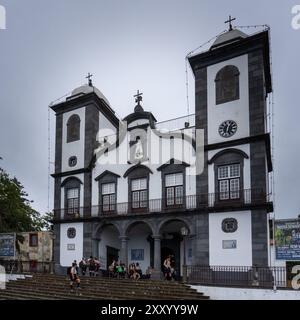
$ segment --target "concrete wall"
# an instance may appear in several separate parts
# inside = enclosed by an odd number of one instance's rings
[[[71,266],[72,262],[75,260],[80,261],[83,256],[83,223],[66,223],[60,225],[60,265],[64,267],[68,267]],[[76,234],[75,238],[71,239],[70,240],[67,236],[67,232],[68,228],[72,228],[71,227],[76,229]],[[71,245],[75,245],[75,250],[68,250],[68,245]]]
[[[206,295],[210,296],[211,300],[300,300],[300,291],[292,290],[277,290],[275,291],[271,289],[263,289],[241,288],[230,288],[206,286],[190,286],[200,292],[202,292]]]
[[[20,252],[20,259],[23,261],[27,261],[34,260],[40,262],[48,262],[52,260],[52,234],[49,232],[28,232],[24,233],[20,233],[24,238],[23,244],[19,242]],[[30,246],[30,234],[37,234],[38,236],[38,246],[34,247]]]
[[[252,255],[251,220],[251,211],[240,211],[242,212],[234,211],[236,212],[214,213],[209,213],[209,234],[214,235],[209,238],[209,261],[210,265],[240,266],[252,266]],[[238,227],[236,231],[232,233],[225,233],[222,229],[222,221],[226,218],[235,218],[238,223]],[[223,249],[222,242],[224,240],[237,240],[237,248],[231,249]]]

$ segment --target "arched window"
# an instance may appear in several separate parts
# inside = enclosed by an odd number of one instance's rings
[[[67,143],[75,141],[80,140],[80,118],[77,114],[73,114],[68,120],[67,125]]]
[[[65,217],[68,217],[80,213],[80,186],[82,183],[78,178],[74,177],[69,177],[62,182],[61,187],[64,187],[65,201],[65,207],[64,205],[65,211]]]
[[[217,73],[215,80],[216,86],[216,104],[220,104],[240,99],[239,98],[239,76],[240,72],[239,72],[238,68],[232,65],[228,65],[224,67]]]

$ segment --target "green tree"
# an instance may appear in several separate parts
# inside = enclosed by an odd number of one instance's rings
[[[19,232],[38,231],[42,230],[45,226],[45,222],[42,216],[35,210],[31,206],[32,201],[28,199],[28,195],[25,191],[23,186],[16,178],[12,178],[0,167],[0,232]]]
[[[52,231],[53,222],[54,216],[53,212],[46,212],[42,218],[43,222],[43,229],[47,231]]]

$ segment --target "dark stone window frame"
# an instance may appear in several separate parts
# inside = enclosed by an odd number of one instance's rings
[[[223,219],[221,227],[223,232],[226,233],[233,233],[237,231],[238,227],[238,223],[237,219],[233,218],[226,218],[224,219]],[[232,229],[228,228],[228,224],[232,224]]]
[[[239,68],[233,65],[226,65],[217,72],[215,80],[215,93],[216,105],[217,105],[240,99],[240,83],[239,79],[240,73]],[[224,95],[224,91],[227,85],[227,87],[228,92],[229,91],[228,95]],[[228,86],[229,86],[229,90],[228,91]]]
[[[137,165],[130,168],[125,172],[124,177],[124,178],[128,177],[128,197],[129,209],[134,212],[144,211],[148,211],[149,207],[149,188],[150,172],[152,175],[152,171],[147,167],[143,165]],[[147,205],[146,207],[134,208],[132,206],[132,180],[136,180],[134,179],[146,179],[147,181]]]
[[[81,184],[82,184],[81,180],[76,177],[69,177],[63,181],[61,185],[64,189],[64,210],[65,216],[74,216],[77,212],[79,215],[80,211],[80,206]],[[74,208],[72,213],[69,212],[68,204],[68,200],[67,196],[69,188],[70,189],[78,189],[78,202],[77,211],[76,208]]]
[[[118,186],[118,178],[120,178],[120,176],[119,175],[107,170],[105,171],[97,177],[96,176],[95,181],[98,181],[98,191],[99,197],[98,201],[99,207],[99,213],[111,213],[116,212],[117,206],[117,202],[118,196],[117,198]],[[103,203],[102,201],[103,197],[102,192],[102,186],[103,184],[107,184],[110,183],[114,183],[115,185],[115,210],[103,211],[102,208]]]
[[[250,157],[246,153],[240,150],[236,149],[229,149],[221,151],[212,157],[208,164],[214,164],[214,172],[215,178],[214,176],[215,186],[215,202],[220,204],[226,202],[239,201],[243,201],[244,197],[244,158],[248,159]],[[240,164],[240,197],[237,199],[230,199],[219,200],[219,190],[218,167],[232,165],[234,164]]]
[[[162,210],[171,209],[185,207],[186,205],[186,167],[190,165],[183,163],[176,163],[176,160],[172,159],[169,162],[156,169],[161,172],[162,190],[162,197],[161,195],[162,203]],[[166,175],[170,174],[174,174],[177,173],[182,173],[183,175],[183,199],[182,204],[178,205],[174,204],[173,206],[167,205],[166,188]]]
[[[78,114],[74,114],[70,116],[67,122],[67,143],[68,143],[80,140],[80,124],[81,120]]]

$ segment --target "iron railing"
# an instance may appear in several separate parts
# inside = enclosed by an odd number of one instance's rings
[[[217,208],[231,208],[265,204],[271,201],[265,192],[260,189],[245,189],[240,191],[193,195],[172,199],[169,198],[167,203],[166,199],[151,199],[147,201],[143,201],[143,207],[137,208],[136,203],[128,202],[111,204],[109,205],[99,205],[88,207],[84,207],[64,209],[54,209],[54,215],[55,219],[59,219],[78,218],[88,216],[107,216],[133,214],[160,213],[164,213],[178,211],[185,211],[198,209]],[[168,205],[171,203],[177,203],[174,205]]]
[[[191,266],[187,266],[187,283],[195,284],[221,286],[244,287],[273,288],[275,287],[280,288],[286,288],[291,286],[291,283],[285,267],[267,267],[245,266],[210,266],[195,265]]]

